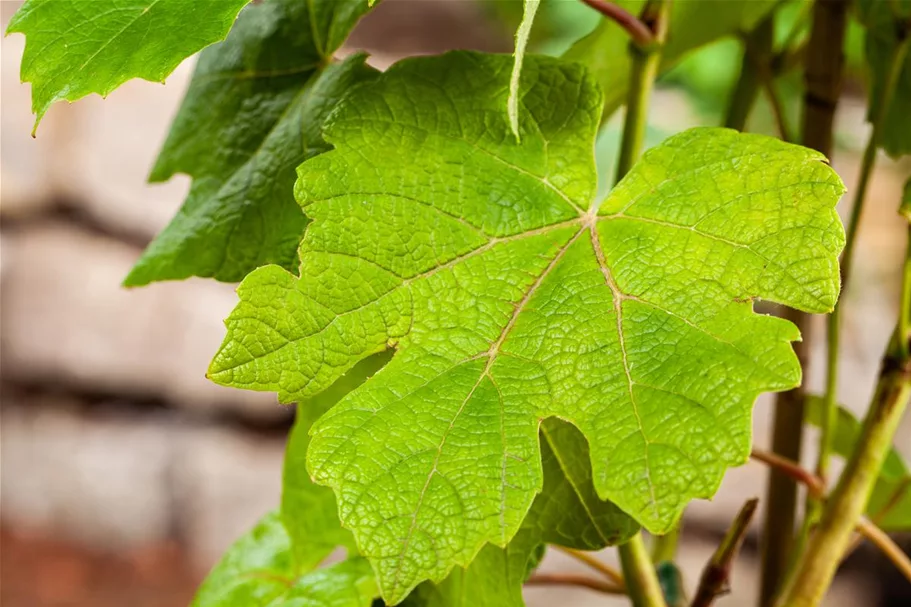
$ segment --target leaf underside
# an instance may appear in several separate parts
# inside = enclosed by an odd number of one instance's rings
[[[504,547],[517,532],[543,482],[538,433],[541,420],[554,415],[575,425],[588,440],[594,489],[653,532],[667,532],[690,499],[712,497],[727,467],[744,463],[749,452],[751,406],[758,393],[797,386],[801,371],[788,342],[800,338],[795,327],[782,319],[752,313],[752,299],[763,298],[815,313],[831,310],[839,290],[837,258],[845,237],[834,207],[844,186],[818,153],[769,138],[721,129],[690,129],[651,150],[600,204],[595,199],[594,140],[602,109],[602,93],[582,66],[526,56],[520,106],[521,143],[516,143],[504,113],[512,58],[463,52],[401,61],[377,79],[350,92],[331,115],[323,136],[336,148],[301,165],[296,197],[312,220],[300,248],[300,279],[273,265],[255,271],[239,286],[240,303],[226,322],[228,334],[208,373],[219,384],[277,392],[284,403],[318,394],[360,359],[391,347],[397,352],[384,368],[315,423],[307,462],[314,479],[336,491],[342,524],[353,531],[360,552],[372,562],[384,599],[397,603],[422,580],[442,580],[454,565],[466,566],[486,542]]]
[[[177,215],[148,248],[124,282],[128,286],[140,286],[155,281],[201,276],[235,283],[258,266],[273,263],[291,270],[297,266],[296,251],[308,221],[292,195],[296,167],[304,160],[329,150],[319,128],[345,90],[374,76],[376,72],[364,64],[364,55],[356,55],[334,65],[331,58],[358,19],[368,10],[366,0],[272,0],[246,8],[226,41],[202,52],[189,89],[149,179],[163,182],[179,172],[193,176],[191,191]]]
[[[13,17],[7,31],[26,34],[26,44],[21,67],[21,80],[32,83],[32,109],[36,116],[35,129],[52,103],[59,100],[75,101],[94,92],[104,97],[129,79],[138,78],[160,82],[176,68],[180,62],[201,49],[224,38],[240,10],[249,0],[107,0],[103,2],[80,0],[27,0]]]

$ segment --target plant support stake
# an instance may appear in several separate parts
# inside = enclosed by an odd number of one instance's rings
[[[814,2],[810,39],[807,48],[805,81],[806,85],[802,123],[802,143],[831,158],[832,134],[836,105],[840,95],[844,62],[842,51],[847,24],[849,0],[832,0]],[[797,498],[797,487],[792,480],[777,470],[770,473],[766,498],[766,511],[761,540],[762,557],[759,607],[769,607],[783,584],[788,566],[793,557]],[[800,461],[805,391],[801,386],[776,396],[774,414],[772,448],[776,454],[795,461]],[[807,368],[810,345],[813,339],[808,314],[787,308],[783,316],[798,326],[803,340],[794,344],[794,350],[803,369]]]

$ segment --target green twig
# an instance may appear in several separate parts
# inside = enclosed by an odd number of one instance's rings
[[[758,505],[758,498],[754,498],[747,501],[741,509],[734,521],[702,573],[691,607],[710,607],[718,597],[729,592],[731,565],[743,542]]]
[[[654,536],[651,548],[651,559],[656,564],[663,562],[670,562],[674,560],[676,555],[677,547],[682,529],[682,519],[671,531],[664,535]]]
[[[762,85],[770,77],[765,73],[770,70],[773,50],[774,34],[774,18],[775,12],[773,11],[755,27],[755,29],[744,36],[744,49],[739,78],[736,84],[729,103],[724,123],[726,127],[743,131],[748,118],[757,98]]]
[[[626,589],[634,607],[666,607],[663,593],[654,567],[644,543],[641,533],[637,533],[630,541],[617,547],[619,554],[626,584]]]
[[[788,122],[785,108],[775,83],[774,79],[770,78],[764,84],[766,95],[772,110],[773,115],[781,140],[788,142],[794,142],[793,134]]]
[[[804,107],[801,130],[803,144],[831,157],[834,116],[841,89],[844,67],[843,48],[850,0],[827,0],[813,3],[811,30],[805,53],[806,62]],[[799,554],[799,549],[795,551],[794,533],[797,499],[797,486],[778,470],[771,472],[766,497],[766,513],[762,532],[761,581],[759,603],[760,607],[770,607],[783,583],[794,554]],[[800,461],[803,422],[804,390],[799,387],[793,390],[781,393],[776,398],[772,447],[775,453],[796,461]],[[801,332],[802,341],[795,344],[794,349],[802,368],[806,369],[812,335],[810,331],[810,316],[804,313],[788,310],[784,316],[795,323]]]
[[[620,150],[616,173],[616,181],[623,178],[641,154],[645,136],[649,103],[660,64],[661,52],[666,36],[670,0],[651,0],[645,7],[640,18],[642,22],[648,25],[653,35],[653,41],[647,45],[641,45],[632,40],[629,47],[632,62],[629,89]]]

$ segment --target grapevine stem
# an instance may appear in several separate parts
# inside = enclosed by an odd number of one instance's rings
[[[622,574],[613,568],[602,562],[589,553],[575,549],[559,546],[553,546],[558,550],[585,564],[594,570],[602,574],[611,580],[621,589],[625,589],[625,583]]]
[[[765,72],[771,69],[774,33],[774,10],[764,19],[750,32],[744,36],[744,49],[739,78],[732,94],[725,119],[724,126],[743,131],[748,118],[757,98],[762,85],[767,79]]]
[[[626,583],[627,591],[634,607],[666,607],[664,596],[658,578],[642,537],[640,531],[628,542],[619,546],[618,549]]]
[[[805,55],[806,66],[805,79],[806,89],[801,129],[803,144],[831,158],[834,116],[841,89],[844,61],[842,50],[845,36],[850,0],[814,1],[810,36]],[[794,534],[797,500],[797,486],[779,470],[773,470],[770,474],[766,498],[766,514],[762,531],[761,581],[759,607],[769,607],[782,585],[795,550]],[[775,403],[772,446],[775,453],[799,462],[802,444],[803,414],[805,392],[802,386],[778,395]],[[795,343],[794,349],[801,366],[805,370],[812,338],[809,314],[786,309],[785,317],[793,322],[801,332],[802,341]]]
[[[635,39],[630,43],[629,50],[632,62],[624,125],[616,173],[616,181],[621,180],[631,168],[641,154],[646,131],[648,108],[660,62],[662,47],[666,38],[670,0],[650,0],[643,10],[641,20],[649,26],[653,34],[652,41],[647,45],[640,45]]]
[[[654,537],[651,549],[651,559],[656,564],[663,562],[672,562],[675,557],[679,540],[682,530],[682,519],[673,529],[666,534]]]

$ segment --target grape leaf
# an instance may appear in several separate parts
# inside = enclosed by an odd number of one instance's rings
[[[778,4],[780,0],[754,0],[747,2],[672,2],[667,41],[661,57],[661,70],[666,71],[687,53],[720,38],[751,30],[765,14]],[[629,83],[631,62],[628,51],[630,39],[626,31],[611,19],[602,19],[593,31],[573,45],[564,55],[565,59],[582,63],[591,69],[606,94],[603,113],[606,118],[624,103]],[[616,0],[618,4],[637,16],[646,4],[646,0]]]
[[[911,0],[860,0],[857,4],[858,18],[866,29],[865,52],[870,71],[870,99],[868,120],[875,120],[875,110],[883,93],[883,89],[889,76],[890,66],[900,43],[900,36],[911,36]],[[883,127],[881,131],[880,145],[890,156],[897,158],[902,155],[911,153],[911,112],[911,52],[905,52],[893,97],[885,114]]]
[[[442,580],[454,564],[467,565],[485,542],[505,546],[516,533],[543,481],[537,437],[540,420],[555,415],[578,426],[589,441],[595,490],[657,534],[671,529],[689,499],[713,495],[727,467],[745,462],[750,449],[750,410],[758,392],[791,388],[800,382],[800,369],[789,343],[800,335],[787,320],[752,313],[751,299],[761,297],[815,313],[832,309],[839,287],[837,256],[845,239],[834,205],[845,188],[817,152],[765,137],[721,129],[692,129],[650,150],[599,206],[594,198],[596,179],[592,150],[603,103],[597,85],[581,65],[527,56],[522,79],[521,144],[514,142],[504,111],[512,58],[463,52],[399,62],[376,80],[350,91],[328,120],[323,136],[336,148],[301,165],[295,194],[312,220],[301,245],[301,279],[274,265],[258,269],[239,285],[240,302],[226,322],[227,335],[208,372],[213,381],[239,388],[276,391],[285,403],[317,394],[364,356],[392,347],[397,351],[386,367],[321,418],[313,428],[308,463],[315,480],[336,490],[341,519],[374,567],[385,600],[399,601],[423,579]]]
[[[12,18],[7,31],[26,34],[26,44],[21,67],[21,80],[32,83],[32,110],[36,115],[35,129],[52,103],[59,100],[74,101],[93,93],[105,96],[132,77],[161,82],[180,62],[201,49],[224,38],[240,10],[250,0],[111,0],[100,2],[89,0],[27,0]]]
[[[330,149],[320,135],[320,126],[344,90],[376,74],[364,64],[364,55],[355,55],[336,65],[330,59],[358,18],[368,10],[366,0],[272,0],[246,8],[226,41],[203,52],[187,94],[149,179],[162,182],[180,171],[195,179],[183,207],[145,252],[124,282],[133,287],[156,281],[200,276],[235,282],[260,265],[275,263],[292,270],[295,266],[296,250],[308,220],[292,197],[295,168],[304,160]]]
[[[893,446],[888,452],[880,471],[866,509],[867,515],[886,531],[911,531],[911,471],[898,450]],[[839,405],[837,412],[833,449],[840,456],[846,459],[852,455],[862,432],[862,425],[850,411]],[[809,396],[807,400],[806,416],[809,422],[817,426],[821,426],[825,404],[823,399],[817,396]]]

